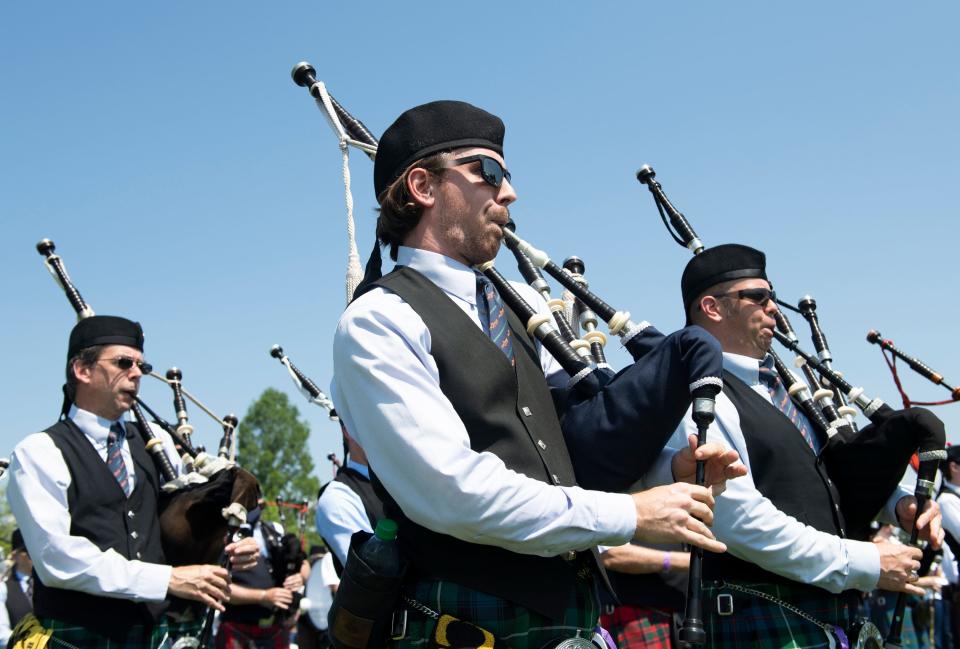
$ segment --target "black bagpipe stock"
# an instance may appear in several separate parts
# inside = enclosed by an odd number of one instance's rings
[[[288,372],[298,389],[313,403],[325,408],[331,413],[333,412],[333,405],[329,398],[323,392],[310,378],[295,365],[279,344],[274,344],[270,350],[270,355],[275,358],[283,365],[287,368]],[[336,419],[335,415],[331,414],[331,419]]]
[[[138,429],[143,437],[146,448],[153,459],[164,481],[169,482],[175,480],[177,475],[164,449],[162,440],[154,434],[140,407],[139,403],[135,402],[131,409],[137,424]]]
[[[281,345],[273,345],[270,350],[270,355],[278,360],[287,367],[295,376],[304,390],[308,392],[313,399],[322,398],[323,393],[316,384],[299,369],[284,353]]]
[[[223,434],[218,445],[218,457],[231,459],[233,444],[233,439],[235,431],[239,421],[235,414],[229,413],[223,419]]]
[[[558,331],[561,337],[569,344],[582,356],[588,356],[589,348],[587,344],[580,345],[571,325],[567,320],[564,314],[562,300],[552,298],[549,285],[543,277],[539,269],[517,248],[508,246],[515,258],[520,274],[528,284],[542,295],[551,311]],[[507,223],[507,228],[514,228],[515,225],[512,220]]]
[[[583,338],[590,346],[591,353],[598,366],[607,366],[604,350],[607,341],[606,337],[598,328],[598,322],[597,315],[579,298],[575,296],[575,311],[578,315],[580,327],[585,331]],[[589,285],[584,277],[585,266],[582,260],[574,255],[564,260],[563,269],[572,275],[572,277],[586,289]]]
[[[373,147],[378,146],[378,140],[363,123],[348,112],[342,106],[333,96],[328,93],[328,97],[336,115],[349,137],[357,141]],[[310,63],[303,61],[296,64],[291,72],[292,79],[298,86],[305,87],[316,100],[322,100],[322,94],[320,90],[320,83],[316,77],[316,71]],[[376,155],[368,151],[364,151],[372,160]]]
[[[811,423],[819,428],[825,420],[827,427],[817,431],[821,438],[825,437],[829,438],[841,431],[849,429],[851,433],[856,431],[849,424],[846,418],[841,416],[834,402],[834,391],[823,387],[821,378],[817,376],[813,367],[798,355],[796,363],[803,373],[809,387],[815,391],[810,396],[821,412],[821,416],[815,419],[811,419]],[[788,318],[779,308],[773,315],[778,331],[793,343],[799,344],[799,340]],[[787,379],[783,373],[777,370],[785,384]]]
[[[576,297],[581,300],[607,324],[611,333],[620,337],[623,345],[635,360],[640,359],[665,336],[647,323],[637,324],[631,321],[629,312],[618,311],[580,283],[568,272],[552,261],[546,253],[536,248],[516,235],[509,227],[503,227],[504,243],[512,252],[515,248],[526,257],[535,266],[543,270]]]
[[[76,312],[78,321],[95,314],[85,301],[70,279],[60,257],[55,254],[55,243],[49,239],[43,239],[36,244],[37,251],[45,257],[45,264],[48,268]]]
[[[153,422],[169,434],[178,448],[191,458],[194,459],[199,455],[200,451],[193,446],[190,441],[182,437],[174,426],[161,417],[138,396],[136,399],[138,405],[149,414]]]
[[[879,331],[872,330],[867,334],[866,338],[869,343],[877,345],[907,363],[909,367],[922,376],[937,385],[941,385],[951,393],[951,398],[955,401],[960,400],[960,387],[955,388],[946,382],[941,374],[935,371],[926,364],[915,357],[909,355],[896,347],[892,340],[884,339]]]
[[[703,250],[704,246],[683,214],[673,206],[663,191],[659,182],[655,180],[655,170],[649,165],[643,165],[636,173],[637,181],[647,186],[653,197],[664,224],[675,240],[681,245],[689,249],[694,255],[698,254]],[[672,231],[667,223],[668,218],[673,227]]]
[[[476,266],[492,283],[503,301],[520,320],[529,335],[536,338],[557,361],[570,377],[570,387],[587,396],[595,395],[600,390],[601,384],[592,367],[563,338],[552,324],[551,318],[539,313],[531,306],[525,300],[494,266],[493,260]]]
[[[798,303],[798,310],[808,323],[814,347],[818,357],[826,367],[832,369],[832,356],[827,341],[820,324],[816,309],[816,302],[812,296],[806,294]],[[855,421],[856,411],[846,404],[843,394],[837,389],[830,386],[833,390],[838,414],[843,417],[856,432],[857,428]]]
[[[186,404],[183,393],[182,384],[182,371],[175,367],[173,367],[166,372],[166,380],[172,391],[174,408],[178,423],[176,429],[178,436],[183,440],[192,448],[192,435],[194,428],[189,422]],[[189,472],[193,467],[191,459],[196,457],[196,453],[186,453],[183,457],[185,467]]]
[[[791,398],[799,405],[809,420],[817,427],[821,444],[821,447],[827,443],[828,437],[826,433],[830,429],[830,425],[814,401],[806,383],[797,379],[778,355],[771,349],[770,354],[773,359],[775,368]]]
[[[176,430],[183,437],[190,440],[194,429],[190,423],[187,411],[186,402],[183,395],[182,384],[182,371],[174,366],[166,372],[166,379],[173,393],[173,397],[174,407],[178,424]]]

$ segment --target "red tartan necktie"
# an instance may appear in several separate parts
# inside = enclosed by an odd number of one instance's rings
[[[119,423],[114,423],[111,427],[108,435],[107,452],[107,465],[126,495],[130,496],[130,483],[121,450],[123,441],[125,434]]]
[[[482,274],[477,273],[477,303],[480,321],[483,327],[493,342],[497,345],[507,358],[511,365],[515,365],[515,360],[512,348],[511,334],[506,315],[504,306],[493,284]]]

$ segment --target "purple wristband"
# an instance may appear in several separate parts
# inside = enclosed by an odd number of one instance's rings
[[[671,566],[671,561],[670,552],[665,552],[663,558],[661,572],[664,573],[669,573]]]

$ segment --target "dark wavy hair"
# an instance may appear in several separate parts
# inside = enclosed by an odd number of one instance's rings
[[[407,180],[411,171],[416,168],[421,168],[435,175],[442,175],[449,153],[442,152],[421,159],[408,166],[397,180],[392,183],[384,190],[379,198],[380,205],[376,231],[377,238],[382,245],[390,245],[390,258],[396,262],[398,248],[409,233],[416,228],[422,215],[422,206],[413,201],[407,188]]]

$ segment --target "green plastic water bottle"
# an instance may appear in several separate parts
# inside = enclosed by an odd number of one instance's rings
[[[361,546],[358,552],[359,557],[376,573],[386,577],[395,577],[400,575],[402,571],[402,565],[399,548],[396,540],[398,527],[395,521],[386,518],[378,521],[374,535]]]

